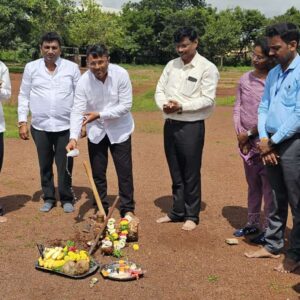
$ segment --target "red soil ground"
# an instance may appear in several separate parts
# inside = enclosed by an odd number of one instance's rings
[[[160,113],[134,113],[137,129],[133,135],[133,150],[136,212],[141,220],[139,245],[141,250],[134,252],[130,247],[126,251],[129,259],[141,264],[147,271],[145,278],[137,281],[124,283],[103,280],[98,272],[95,276],[100,280],[93,288],[89,288],[89,279],[73,280],[35,270],[34,264],[38,257],[35,242],[48,244],[57,239],[63,240],[72,239],[82,230],[93,210],[90,199],[92,193],[82,164],[83,160],[88,160],[86,145],[86,141],[82,140],[79,145],[81,153],[75,162],[73,177],[74,190],[79,199],[74,213],[64,214],[60,204],[48,214],[39,213],[39,208],[42,204],[39,198],[41,194],[36,152],[32,139],[26,142],[15,139],[5,139],[5,157],[3,169],[0,178],[0,204],[4,207],[8,221],[0,224],[0,299],[107,299],[267,299],[299,299],[300,288],[299,274],[281,274],[272,270],[282,259],[248,259],[243,256],[244,251],[258,249],[242,237],[237,246],[229,246],[224,242],[225,238],[231,237],[234,229],[244,225],[246,218],[246,198],[247,190],[242,167],[242,162],[237,153],[235,138],[232,127],[232,109],[227,107],[218,107],[211,118],[206,123],[207,132],[204,152],[202,173],[203,197],[200,225],[192,232],[183,232],[181,228],[182,224],[156,224],[155,220],[168,211],[171,205],[171,182],[163,150],[161,129],[163,124]],[[109,193],[113,199],[117,192],[117,181],[113,165],[110,160],[108,171],[108,179]],[[113,259],[109,257],[101,257],[98,250],[94,257],[102,263],[107,263]],[[291,225],[289,219],[287,233],[288,240]],[[118,211],[113,215],[118,219]]]

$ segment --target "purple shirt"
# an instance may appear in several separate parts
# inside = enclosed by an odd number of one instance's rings
[[[236,99],[233,112],[233,117],[235,130],[237,134],[251,129],[257,125],[258,119],[258,107],[260,103],[263,93],[265,84],[265,80],[257,78],[253,75],[253,71],[249,71],[240,78],[237,90]],[[258,150],[256,149],[256,145],[257,140],[249,140],[252,147],[249,153],[245,155],[240,152],[240,154],[247,163],[251,164],[254,158],[258,158]]]

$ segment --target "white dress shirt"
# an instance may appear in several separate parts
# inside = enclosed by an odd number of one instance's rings
[[[3,62],[0,61],[0,81],[2,81],[2,84],[0,88],[0,133],[5,131],[5,123],[2,105],[1,101],[8,100],[11,96],[11,85],[8,68],[6,66]]]
[[[24,71],[18,99],[18,122],[27,122],[27,117],[30,109],[32,117],[31,124],[35,129],[50,132],[57,132],[66,130],[70,128],[70,117],[71,109],[73,104],[75,87],[80,77],[80,71],[78,65],[70,61],[60,58],[56,62],[56,68],[54,72],[49,72],[46,66],[43,58],[27,63],[24,70]]]
[[[219,73],[215,65],[199,54],[197,52],[191,62],[185,65],[180,57],[170,61],[165,67],[157,85],[155,96],[155,100],[158,107],[163,111],[163,105],[167,103],[170,100],[175,100],[182,105],[182,114],[178,114],[177,112],[170,114],[164,114],[164,119],[168,118],[181,121],[193,121],[206,119],[212,112],[215,105],[215,101],[216,89],[219,78]]]
[[[134,130],[134,124],[132,116],[130,112],[132,105],[132,88],[128,72],[123,68],[117,65],[109,64],[108,69],[108,73],[104,83],[96,78],[92,72],[88,70],[80,79],[77,85],[75,93],[74,104],[71,115],[71,121],[70,138],[77,140],[80,134],[83,118],[83,114],[87,112],[99,112],[100,118],[92,122],[87,124],[87,136],[92,143],[97,144],[107,135],[112,144],[126,141]]]

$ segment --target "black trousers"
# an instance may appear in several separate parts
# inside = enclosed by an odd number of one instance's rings
[[[165,152],[172,180],[173,206],[171,211],[168,215],[172,221],[180,221],[191,220],[199,224],[199,217],[201,201],[201,173],[200,173],[202,158],[202,152],[204,144],[205,130],[204,121],[187,122],[177,121],[166,119],[164,127],[164,144]]]
[[[0,173],[1,171],[3,162],[4,150],[4,135],[2,131],[0,134]]]
[[[71,188],[72,180],[66,169],[67,160],[65,148],[69,141],[69,130],[58,132],[48,132],[35,129],[31,126],[31,133],[37,149],[40,169],[41,183],[44,201],[54,202],[56,201],[55,196],[55,191],[53,173],[53,161],[56,164],[58,177],[58,190],[61,203],[73,202],[73,196]],[[73,159],[68,157],[68,168],[70,173],[72,173],[73,163]]]
[[[300,261],[300,137],[286,140],[276,146],[279,156],[279,164],[275,166],[268,166],[267,168],[269,181],[273,190],[274,200],[274,208],[269,217],[269,224],[265,236],[266,243],[265,248],[272,253],[278,253],[284,246],[284,236],[288,214],[288,205],[290,205],[293,221],[293,227],[290,236],[290,246],[287,252],[287,256],[295,261]]]
[[[131,137],[122,143],[115,144],[111,144],[107,136],[96,145],[88,140],[88,149],[93,176],[97,190],[102,201],[103,206],[107,214],[109,206],[107,196],[107,184],[106,173],[108,161],[108,148],[109,148],[113,159],[118,179],[120,202],[120,213],[122,217],[128,212],[134,212],[135,204],[133,196],[134,192],[133,184],[132,163]]]

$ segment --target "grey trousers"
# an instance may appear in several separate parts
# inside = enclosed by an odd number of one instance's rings
[[[74,201],[71,188],[72,184],[72,181],[66,170],[67,157],[65,148],[69,140],[69,130],[58,132],[51,132],[41,131],[31,127],[31,133],[37,149],[40,169],[41,183],[43,194],[44,194],[43,199],[48,202],[56,203],[55,194],[53,167],[53,161],[56,164],[58,177],[58,188],[60,200],[63,204],[68,202],[71,203]],[[70,173],[72,172],[73,164],[73,158],[69,158],[68,168]]]
[[[290,237],[290,245],[286,255],[295,261],[300,261],[300,138],[291,138],[277,145],[277,150],[281,160],[277,166],[268,166],[267,168],[268,176],[273,192],[274,207],[269,216],[269,226],[267,229],[265,237],[266,241],[265,248],[270,252],[276,254],[284,247],[284,235],[288,213],[288,204],[290,205],[293,219],[293,226]]]

